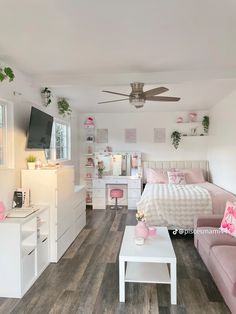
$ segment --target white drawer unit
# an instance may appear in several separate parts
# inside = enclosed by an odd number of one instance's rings
[[[85,203],[86,195],[84,186],[74,186],[74,166],[64,166],[59,168],[53,169],[29,170],[22,170],[22,188],[30,189],[31,195],[31,199],[33,203],[42,203],[49,204],[50,208],[50,236],[48,241],[50,256],[50,262],[57,262],[74,240],[80,231],[76,235],[74,234],[75,226],[75,222],[81,215],[85,213],[86,207]]]
[[[39,206],[39,210],[25,218],[6,218],[4,221],[0,222],[0,238],[5,240],[0,241],[0,249],[1,253],[0,264],[0,297],[17,298],[21,298],[32,285],[49,263],[49,251],[48,247],[49,229],[49,207],[45,206]]]
[[[128,176],[121,177],[113,176],[104,176],[103,178],[95,179],[93,179],[92,189],[93,201],[92,200],[93,209],[106,209],[107,201],[107,188],[109,185],[109,189],[113,184],[116,188],[120,186],[119,185],[123,186],[126,185],[127,187],[128,209],[136,209],[136,205],[139,200],[140,200],[141,196],[141,182],[142,184],[141,178],[132,177]]]

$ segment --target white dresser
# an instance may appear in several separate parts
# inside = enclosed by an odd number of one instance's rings
[[[0,250],[1,254],[0,259],[0,297],[19,298],[23,296],[47,266],[49,263],[49,207],[45,206],[39,206],[39,210],[25,218],[7,218],[3,221],[0,222]]]
[[[105,209],[106,207],[107,195],[107,186],[110,185],[127,185],[127,189],[128,209],[134,210],[138,207],[136,205],[139,200],[140,200],[141,196],[141,182],[142,184],[141,178],[129,176],[105,176],[101,179],[97,178],[93,179],[92,192],[92,199],[93,209]]]
[[[50,208],[50,262],[57,262],[86,224],[86,219],[85,188],[81,186],[74,187],[74,166],[65,166],[57,169],[26,170],[22,170],[22,188],[26,188],[30,189],[32,203],[44,203],[49,204]]]

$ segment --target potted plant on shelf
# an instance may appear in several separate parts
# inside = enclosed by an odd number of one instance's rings
[[[202,124],[205,134],[208,134],[209,127],[210,121],[209,120],[209,116],[204,116],[202,122]]]
[[[58,108],[59,114],[64,116],[65,117],[67,115],[71,115],[71,113],[72,111],[68,102],[65,98],[60,98],[57,103],[58,104]]]
[[[173,131],[171,135],[172,143],[172,144],[175,148],[176,149],[178,148],[182,135],[179,131],[174,131],[174,133]]]
[[[29,170],[34,170],[35,168],[36,158],[37,157],[33,155],[29,155],[26,160],[27,160],[27,165]]]
[[[4,69],[0,68],[0,80],[1,82],[8,78],[10,83],[12,81],[13,81],[15,77],[13,70],[9,67],[6,67],[2,68]]]
[[[41,90],[41,94],[44,102],[45,107],[46,107],[52,102],[51,97],[52,97],[51,92],[51,90],[49,88],[45,87],[45,88]]]

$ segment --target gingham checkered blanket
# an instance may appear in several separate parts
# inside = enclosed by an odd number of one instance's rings
[[[145,188],[140,201],[137,204],[137,210],[144,211],[147,224],[150,225],[166,226],[170,228],[193,228],[194,216],[200,214],[208,214],[212,213],[212,201],[209,192],[205,189],[197,185],[186,185],[164,184],[146,184]]]

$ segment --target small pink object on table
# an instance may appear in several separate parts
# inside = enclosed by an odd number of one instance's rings
[[[6,215],[5,214],[5,206],[3,202],[1,200],[0,202],[0,221],[5,219]]]
[[[156,235],[156,227],[155,226],[151,226],[147,229],[149,229],[149,237],[155,237]]]
[[[135,227],[135,234],[136,238],[141,238],[145,239],[147,238],[149,234],[149,230],[146,225],[144,221],[138,221],[138,223]]]

